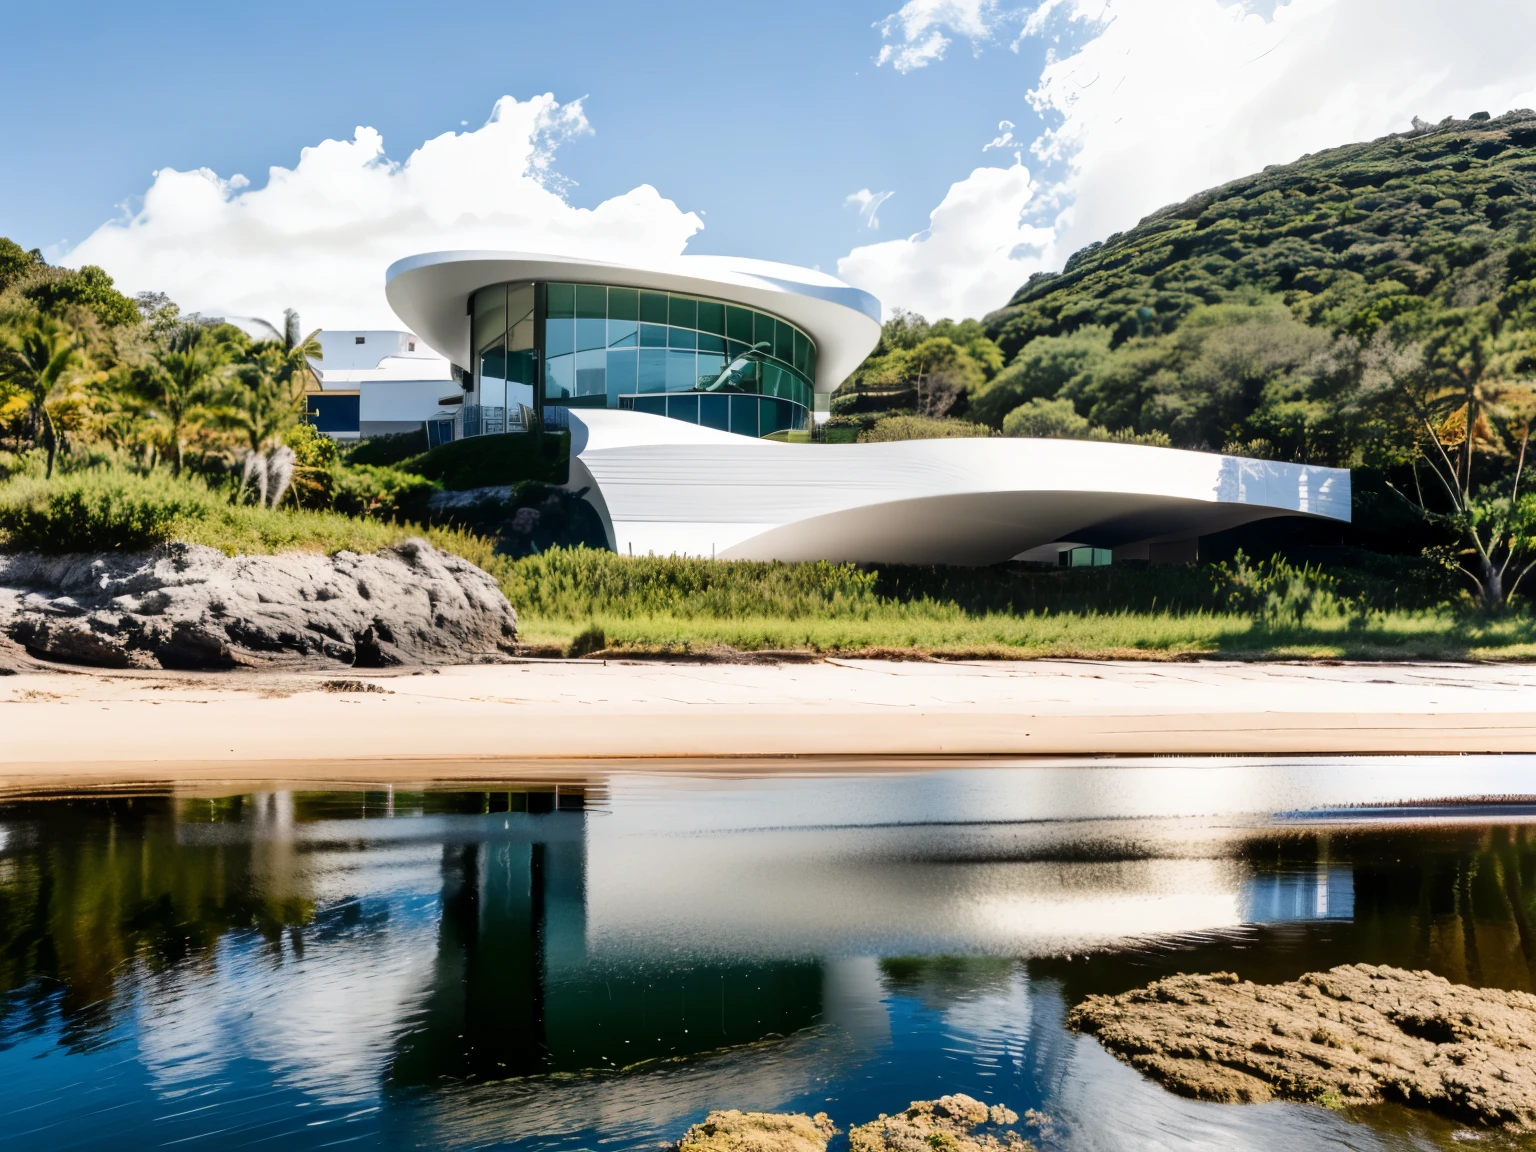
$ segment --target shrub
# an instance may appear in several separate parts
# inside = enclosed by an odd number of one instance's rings
[[[940,419],[907,415],[884,417],[858,436],[858,441],[864,443],[886,442],[944,438],[982,438],[994,435],[993,430],[987,426],[956,419]]]
[[[1014,437],[1061,438],[1084,438],[1090,429],[1089,421],[1077,413],[1071,401],[1066,399],[1033,398],[1009,412],[1002,421],[1003,436]]]
[[[669,556],[628,557],[598,549],[558,547],[497,566],[504,592],[518,609],[542,616],[587,621],[598,615],[642,615],[664,613],[686,618],[726,618],[767,615],[791,619],[867,611],[877,607],[874,573],[861,572],[852,564],[725,561]]]
[[[368,438],[361,441],[344,453],[345,462],[350,466],[367,465],[388,466],[397,465],[426,452],[428,448],[425,429],[415,431],[398,433]]]
[[[465,490],[481,487],[510,485],[529,480],[563,485],[569,473],[570,437],[569,432],[547,432],[540,436],[521,433],[472,437],[442,445],[422,455],[401,463],[401,467],[441,483],[447,490]]]
[[[1003,435],[1013,437],[1051,438],[1135,444],[1159,447],[1172,447],[1171,437],[1161,431],[1139,434],[1130,429],[1112,431],[1094,424],[1077,414],[1071,400],[1034,398],[1010,411],[1002,422]]]
[[[1223,563],[1212,566],[1228,609],[1250,615],[1257,621],[1273,629],[1299,626],[1309,616],[1346,616],[1357,610],[1357,605],[1340,594],[1338,581],[1315,566],[1295,565],[1277,556],[1253,565],[1240,549],[1230,565]]]
[[[22,476],[0,485],[0,541],[8,548],[57,553],[138,549],[172,538],[179,523],[207,518],[221,504],[202,482],[190,478],[177,480],[164,473],[143,477],[120,471],[99,470],[62,475],[50,481]]]
[[[461,531],[354,518],[334,512],[285,509],[277,510],[234,504],[195,477],[174,478],[164,471],[146,476],[120,469],[98,469],[55,477],[51,482],[24,476],[0,483],[0,549],[51,553],[135,550],[174,540],[215,547],[230,555],[301,551],[333,553],[344,549],[368,553],[415,535],[424,535],[435,544],[482,566],[495,561],[491,543]]]
[[[335,469],[332,475],[332,508],[343,514],[399,522],[409,519],[425,520],[430,512],[429,501],[432,494],[441,490],[441,485],[420,475],[391,466],[355,464]]]

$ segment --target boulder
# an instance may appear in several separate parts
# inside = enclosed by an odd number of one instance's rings
[[[1536,995],[1459,985],[1428,972],[1358,964],[1307,974],[1292,982],[1260,986],[1227,973],[1173,976],[1118,996],[1091,996],[1070,1012],[1067,1026],[1095,1035],[1111,1052],[1180,1094],[1219,1102],[1246,1103],[1281,1098],[1341,1106],[1396,1101],[1460,1120],[1522,1132],[1536,1131]]]
[[[368,556],[345,551],[329,556],[304,553],[229,557],[210,547],[173,543],[143,553],[47,556],[32,554],[0,556],[0,631],[35,655],[103,667],[219,668],[287,661],[334,662],[360,667],[483,662],[500,659],[516,647],[516,615],[492,577],[481,569],[416,537]]]

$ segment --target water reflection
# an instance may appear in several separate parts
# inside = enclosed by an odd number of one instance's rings
[[[1057,1116],[1053,1146],[1440,1146],[1451,1127],[1390,1109],[1348,1119],[1307,1107],[1224,1108],[1172,1098],[1060,1025],[1068,1006],[1089,992],[1122,990],[1167,972],[1227,970],[1266,980],[1353,960],[1431,968],[1455,980],[1536,991],[1536,829],[1517,808],[1478,807],[1483,821],[1346,820],[1343,805],[1468,794],[1468,778],[1498,795],[1528,763],[1459,763],[1453,794],[1425,764],[1341,782],[1336,765],[999,769],[888,777],[723,781],[614,776],[574,785],[449,791],[126,795],[0,804],[0,1120],[18,1148],[160,1142],[417,1145],[654,1146],[713,1106],[825,1109],[844,1124],[957,1089]]]

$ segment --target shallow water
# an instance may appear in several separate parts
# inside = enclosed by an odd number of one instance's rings
[[[1451,1122],[1389,1106],[1340,1114],[1304,1105],[1222,1106],[1176,1098],[1061,1025],[1067,1009],[1088,993],[1123,990],[1171,972],[1228,970],[1270,981],[1353,960],[1429,968],[1457,981],[1536,991],[1536,757],[1273,761],[1159,759],[742,778],[614,773],[559,787],[503,783],[456,790],[177,792],[0,801],[0,1145],[16,1149],[166,1146],[656,1148],[714,1107],[827,1111],[843,1127],[952,1090],[1049,1114],[1051,1129],[1029,1134],[1043,1148],[1458,1148],[1471,1135]]]

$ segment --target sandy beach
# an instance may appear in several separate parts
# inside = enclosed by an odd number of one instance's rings
[[[447,775],[491,777],[557,770],[554,761],[592,762],[634,759],[697,765],[698,760],[749,757],[1005,757],[1077,755],[1536,752],[1536,666],[1049,662],[933,663],[829,660],[815,663],[757,664],[540,661],[379,674],[91,672],[53,671],[0,678],[0,785],[8,787],[205,778],[402,779]]]

